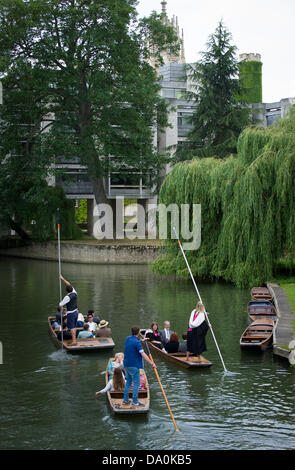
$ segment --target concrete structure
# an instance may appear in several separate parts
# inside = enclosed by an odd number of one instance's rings
[[[278,316],[278,320],[276,326],[274,330],[273,339],[273,351],[275,355],[279,356],[288,360],[292,364],[293,359],[295,344],[295,334],[292,325],[294,318],[290,304],[283,289],[279,285],[273,284],[266,285],[272,294],[274,299],[274,303],[277,311]]]
[[[97,244],[83,244],[78,242],[76,243],[61,243],[61,256],[63,263],[68,262],[92,264],[148,264],[154,261],[159,254],[160,248],[157,246],[145,244],[106,244],[101,243]],[[0,256],[10,256],[31,259],[49,260],[58,261],[58,246],[57,242],[38,243],[34,242],[28,242],[23,246],[16,246],[9,249],[0,247]]]
[[[270,103],[260,103],[252,104],[253,111],[254,116],[259,122],[259,124],[265,127],[271,126],[276,120],[283,118],[287,115],[290,109],[290,106],[295,104],[295,97],[287,98],[279,100],[281,101]]]

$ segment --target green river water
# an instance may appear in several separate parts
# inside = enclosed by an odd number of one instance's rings
[[[251,292],[220,283],[198,283],[199,290],[208,311],[215,335],[229,373],[225,373],[209,330],[207,336],[207,351],[204,355],[214,364],[211,368],[202,370],[183,370],[154,356],[160,377],[176,421],[181,432],[176,434],[154,373],[150,366],[145,365],[151,391],[151,410],[146,416],[113,416],[108,406],[106,396],[94,397],[95,392],[104,386],[104,372],[109,356],[124,349],[124,341],[134,323],[146,328],[155,319],[161,326],[164,320],[170,320],[172,329],[180,334],[185,331],[190,313],[196,303],[196,294],[191,282],[160,277],[152,273],[148,266],[99,266],[67,263],[62,266],[64,277],[72,283],[78,292],[80,312],[85,313],[92,307],[100,318],[109,320],[115,343],[113,354],[107,351],[73,355],[57,352],[48,334],[47,317],[55,313],[59,298],[58,266],[55,262],[16,259],[3,257],[0,261],[1,299],[2,303],[0,337],[4,360],[0,367],[0,401],[1,405],[0,426],[0,449],[11,449],[178,450],[217,450],[295,449],[295,422],[294,417],[295,385],[295,372],[287,362],[273,356],[271,348],[263,353],[240,351],[239,338],[248,323],[247,306]]]

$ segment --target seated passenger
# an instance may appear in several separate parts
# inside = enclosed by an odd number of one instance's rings
[[[162,343],[164,346],[169,342],[171,334],[175,332],[170,329],[170,323],[169,321],[165,321],[163,326],[164,326],[163,330],[161,330],[159,331],[160,335],[160,340],[161,338]]]
[[[140,385],[139,390],[146,390],[146,382],[147,384],[146,376],[144,370],[145,369],[139,369],[140,375]],[[131,388],[133,387],[133,383],[132,381]]]
[[[55,330],[61,330],[61,321],[62,311],[62,307],[58,306],[57,308],[56,317],[55,321],[52,324],[52,328]],[[64,317],[65,319],[65,316]]]
[[[107,328],[107,325],[110,323],[104,320],[101,320],[99,324],[97,329],[95,331],[95,336],[98,337],[111,337],[111,335],[112,333],[110,328]]]
[[[107,370],[109,375],[109,378],[111,378],[114,369],[118,367],[123,367],[124,354],[119,352],[120,353],[116,353],[115,356],[114,361],[111,361],[108,366]]]
[[[83,331],[80,331],[78,335],[78,339],[92,338],[93,336],[91,332],[89,330],[89,324],[87,323],[85,323],[83,327]]]
[[[87,320],[89,327],[89,331],[93,333],[93,335],[94,335],[96,328],[97,330],[97,325],[93,320],[93,315],[91,314],[87,316]]]
[[[170,340],[167,344],[166,342],[165,348],[168,354],[169,353],[174,353],[178,352],[179,344],[179,339],[177,334],[176,333],[172,333],[170,337]]]
[[[144,370],[145,369],[140,369],[140,385],[139,390],[145,390],[146,388],[146,376]]]
[[[179,352],[181,352],[186,353],[187,351],[187,334],[185,333],[181,335],[183,336],[182,337],[184,341],[181,343],[179,343],[178,353]]]
[[[105,393],[108,391],[124,391],[125,383],[125,379],[123,373],[123,369],[120,367],[118,367],[114,369],[113,377],[109,380],[107,385],[106,386],[106,387],[99,391],[95,393],[96,399],[100,394]]]
[[[91,310],[88,310],[88,315],[86,316],[92,315],[93,317],[93,321],[98,324],[100,323],[100,319],[99,317],[95,315],[95,313],[93,309],[89,309]]]
[[[76,328],[83,328],[84,324],[84,316],[78,309],[78,317],[76,325]]]
[[[154,321],[151,325],[151,330],[147,330],[145,336],[152,344],[160,349],[163,349],[164,347],[161,341],[160,337],[158,324],[155,322]]]
[[[60,341],[65,340],[72,339],[72,335],[71,333],[68,329],[66,325],[66,318],[64,321],[64,326],[63,331],[58,331],[56,332],[58,340]]]

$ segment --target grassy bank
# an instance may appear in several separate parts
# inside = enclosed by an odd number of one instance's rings
[[[295,278],[294,276],[286,277],[281,276],[277,276],[276,278],[271,281],[271,282],[279,284],[281,288],[283,288],[290,303],[292,310],[292,311],[294,318],[292,324],[293,330],[295,333]]]

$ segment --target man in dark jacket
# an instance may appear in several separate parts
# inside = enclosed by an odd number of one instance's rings
[[[67,294],[59,304],[60,307],[66,306],[67,314],[67,326],[72,336],[72,342],[69,344],[75,346],[77,344],[76,337],[76,325],[78,317],[77,293],[71,284],[60,275],[60,279],[66,284],[66,290]]]
[[[171,334],[174,333],[171,329],[170,331],[170,323],[169,321],[165,321],[164,324],[164,329],[159,331],[160,337],[161,342],[165,345],[164,346],[169,342]]]

